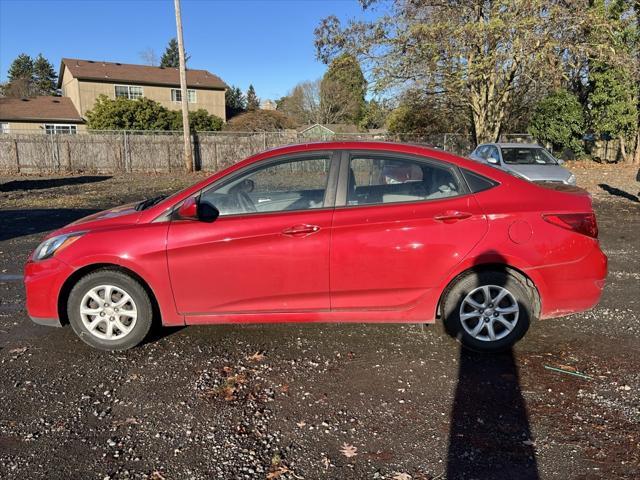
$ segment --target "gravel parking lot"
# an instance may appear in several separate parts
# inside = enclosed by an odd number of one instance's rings
[[[603,302],[591,312],[535,323],[524,340],[509,354],[486,356],[464,352],[439,326],[346,324],[209,326],[162,330],[140,348],[113,354],[94,351],[77,339],[69,328],[53,329],[33,325],[25,314],[21,276],[23,264],[44,233],[97,210],[160,193],[171,192],[200,178],[204,175],[167,176],[0,177],[0,478],[95,479],[146,478],[157,479],[208,478],[233,479],[437,479],[450,478],[558,479],[637,478],[640,465],[640,184],[635,179],[637,168],[573,164],[579,183],[592,193],[600,227],[600,238],[611,264]]]

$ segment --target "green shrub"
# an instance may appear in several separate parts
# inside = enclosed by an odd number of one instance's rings
[[[574,154],[579,155],[583,153],[583,144],[582,139],[585,128],[585,121],[583,109],[577,97],[566,90],[557,90],[541,100],[535,108],[527,131],[539,141],[545,143],[550,143],[555,151],[570,149]]]

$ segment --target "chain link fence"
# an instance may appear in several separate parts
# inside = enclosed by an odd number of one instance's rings
[[[0,136],[0,172],[13,174],[70,173],[110,173],[143,172],[156,173],[183,170],[183,147],[182,132],[106,131],[92,131],[88,133],[50,135],[39,133],[14,131]],[[427,136],[406,134],[366,133],[337,134],[320,138],[307,136],[294,131],[275,132],[210,132],[200,133],[192,137],[193,156],[196,170],[217,171],[252,155],[268,149],[287,145],[320,141],[384,141],[413,143],[437,148],[466,156],[475,146],[470,135],[446,133]]]

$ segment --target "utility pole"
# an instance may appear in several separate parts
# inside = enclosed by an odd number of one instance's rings
[[[179,66],[181,93],[181,100],[183,127],[184,151],[184,161],[186,172],[193,172],[193,160],[191,144],[189,119],[188,116],[188,100],[186,76],[186,68],[185,53],[183,39],[183,32],[181,19],[180,0],[174,0],[177,31],[177,36],[179,55]]]

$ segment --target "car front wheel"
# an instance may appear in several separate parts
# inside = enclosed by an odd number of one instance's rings
[[[527,331],[533,316],[534,292],[515,276],[507,272],[495,271],[484,271],[470,274],[460,279],[447,293],[442,308],[444,322],[447,332],[458,339],[464,346],[473,350],[493,352],[505,350],[513,346]]]
[[[79,280],[70,293],[67,306],[69,321],[75,333],[86,343],[97,349],[108,350],[125,350],[135,346],[144,340],[151,327],[153,312],[149,296],[141,284],[125,273],[113,270],[100,270],[89,274]]]

